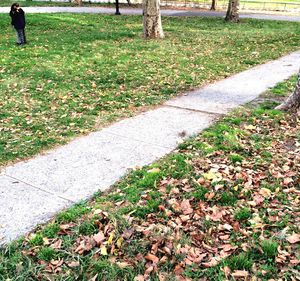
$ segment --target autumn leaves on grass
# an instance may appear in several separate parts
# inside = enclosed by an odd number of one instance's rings
[[[218,276],[225,278],[246,278],[253,276],[264,279],[285,276],[295,276],[300,264],[299,254],[297,246],[300,240],[299,229],[299,200],[300,196],[298,172],[299,168],[299,125],[291,124],[287,116],[275,111],[258,109],[259,110],[241,112],[220,122],[196,138],[182,144],[177,152],[151,167],[136,170],[118,185],[114,191],[105,196],[97,197],[91,205],[88,213],[70,222],[60,222],[57,234],[52,238],[44,237],[40,245],[30,248],[30,239],[24,245],[30,249],[22,252],[36,264],[44,265],[40,275],[62,276],[80,271],[93,280],[107,280],[103,269],[113,281],[116,276],[133,280],[149,280],[149,278],[187,280],[209,279]],[[39,253],[48,248],[54,251],[47,259]]]

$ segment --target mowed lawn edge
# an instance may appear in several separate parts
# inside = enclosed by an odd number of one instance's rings
[[[299,48],[298,38],[300,31],[299,23],[250,20],[244,20],[238,25],[225,23],[222,19],[196,18],[172,18],[166,17],[162,20],[167,39],[150,41],[142,39],[142,26],[141,17],[133,16],[114,17],[105,15],[59,14],[27,15],[27,35],[29,44],[23,48],[14,47],[14,35],[9,25],[8,15],[0,15],[0,26],[4,31],[0,38],[1,63],[0,70],[0,102],[1,110],[0,165],[4,165],[30,157],[46,149],[65,143],[71,139],[102,127],[123,117],[130,116],[138,110],[158,105],[176,95],[226,77],[254,66],[279,57]]]
[[[92,201],[80,203],[56,216],[51,222],[38,228],[32,233],[0,250],[0,276],[17,280],[138,280],[234,280],[238,278],[258,278],[263,281],[278,278],[292,279],[296,277],[300,269],[299,236],[299,183],[298,172],[300,163],[299,152],[300,136],[298,119],[273,109],[293,89],[296,79],[292,79],[279,84],[254,102],[222,119],[199,135],[184,142],[172,153],[161,160],[144,167],[138,167],[112,187],[109,192],[95,195]]]

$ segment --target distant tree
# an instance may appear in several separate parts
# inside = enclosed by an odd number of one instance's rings
[[[226,15],[225,20],[231,22],[239,22],[239,0],[229,0],[228,7]]]
[[[164,38],[164,35],[162,27],[161,19],[160,4],[160,0],[143,0],[143,4],[144,28],[144,37],[147,39],[153,39]]]
[[[217,4],[217,0],[212,0],[212,2],[210,10],[216,10]]]
[[[298,76],[297,83],[296,81],[296,86],[293,92],[283,103],[276,107],[276,109],[284,111],[295,112],[296,112],[299,110],[300,106],[300,72],[299,70]]]
[[[72,2],[77,4],[78,6],[82,6],[83,4],[83,0],[72,0]]]

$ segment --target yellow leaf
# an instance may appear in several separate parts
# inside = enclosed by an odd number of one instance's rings
[[[45,245],[49,245],[50,243],[48,238],[47,237],[43,237],[43,244]]]
[[[246,125],[243,127],[247,130],[255,130],[256,128],[256,126],[250,125]]]
[[[108,255],[107,250],[107,248],[103,245],[102,247],[101,245],[100,251],[101,255],[105,256]]]
[[[203,176],[203,177],[208,180],[212,180],[216,178],[217,178],[217,177],[216,173],[214,173],[210,171],[208,173],[204,173]]]
[[[122,248],[121,247],[123,241],[123,238],[121,237],[117,240],[116,244],[118,248]]]
[[[108,246],[109,245],[113,243],[114,233],[111,233],[107,242]]]
[[[250,220],[249,221],[254,228],[259,228],[263,226],[262,221],[262,220],[258,214],[254,214],[252,219]]]
[[[261,188],[259,192],[259,194],[266,198],[267,198],[271,197],[272,193],[270,189],[266,188]]]
[[[149,173],[159,173],[160,171],[160,169],[158,168],[154,168],[147,171]]]

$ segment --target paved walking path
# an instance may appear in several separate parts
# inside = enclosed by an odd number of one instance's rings
[[[264,91],[294,74],[298,71],[300,59],[300,51],[298,51],[279,59],[251,69],[169,101],[159,108],[116,123],[102,130],[77,139],[66,145],[30,160],[21,162],[5,168],[0,176],[0,245],[28,232],[38,224],[46,221],[59,211],[83,199],[89,198],[98,190],[105,191],[131,168],[148,164],[171,152],[183,140],[183,130],[187,137],[198,133],[213,123],[217,117],[244,103],[251,101]]]
[[[26,13],[88,13],[111,14],[115,14],[115,8],[103,7],[25,7],[24,9]],[[224,17],[226,12],[199,10],[182,10],[162,9],[161,12],[163,16],[188,16],[211,17]],[[239,17],[244,18],[263,19],[270,20],[291,21],[300,22],[300,16],[290,15],[273,15],[269,14],[241,13]],[[120,10],[123,15],[142,15],[142,9],[134,8],[121,8]],[[0,13],[9,13],[9,8],[7,7],[0,7]]]

